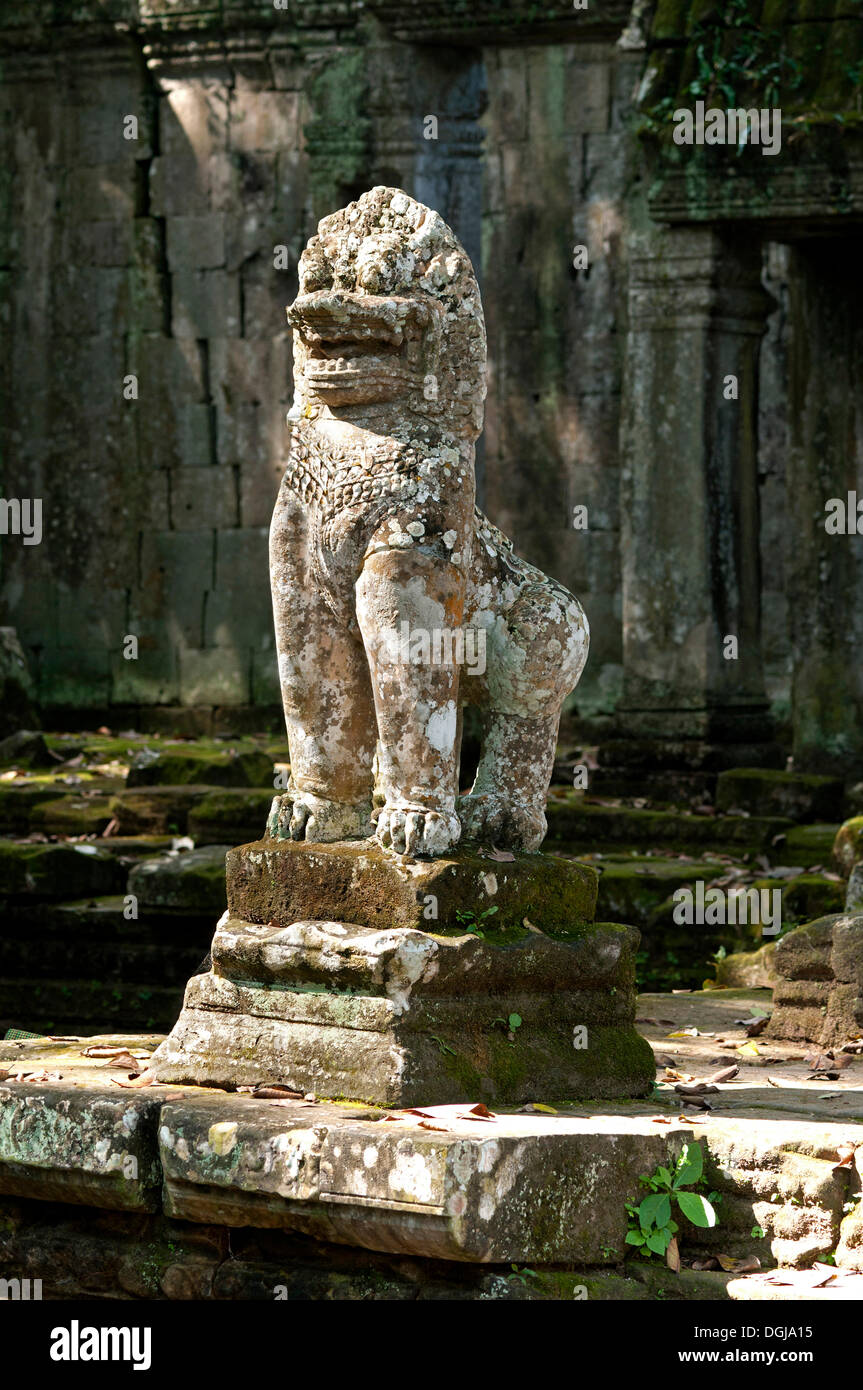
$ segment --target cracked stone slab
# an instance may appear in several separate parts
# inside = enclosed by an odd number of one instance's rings
[[[146,1092],[120,1091],[106,1083],[79,1090],[61,1083],[35,1084],[8,1079],[0,1084],[0,1193],[8,1196],[31,1197],[116,1209],[150,1211],[159,1209],[161,1176],[155,1144],[159,1102]]]
[[[637,1192],[638,1176],[682,1149],[688,1131],[677,1126],[672,1136],[636,1119],[550,1121],[534,1116],[499,1116],[483,1122],[461,1117],[465,1107],[432,1107],[424,1130],[415,1116],[355,1120],[349,1113],[335,1123],[287,1107],[279,1120],[258,1121],[232,1097],[201,1107],[197,1098],[164,1106],[159,1131],[167,1214],[186,1220],[279,1227],[339,1243],[440,1258],[480,1262],[515,1261],[609,1263],[609,1249],[623,1249],[626,1223],[624,1194]]]

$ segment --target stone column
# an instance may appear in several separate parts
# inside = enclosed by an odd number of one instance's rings
[[[787,549],[789,613],[793,654],[792,710],[795,764],[804,770],[833,771],[846,776],[863,776],[863,504],[863,405],[860,388],[863,365],[863,291],[859,276],[859,242],[831,240],[803,242],[793,249],[790,275],[792,328],[789,381],[790,446],[787,477],[791,538]]]
[[[630,248],[629,317],[621,430],[624,698],[617,711],[626,734],[657,741],[670,759],[688,766],[775,760],[776,750],[764,746],[771,732],[761,664],[757,418],[759,344],[773,300],[761,286],[761,250],[755,237],[707,228],[654,229],[636,238]]]

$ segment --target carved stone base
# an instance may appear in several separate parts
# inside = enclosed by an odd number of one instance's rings
[[[634,960],[639,938],[633,927],[585,921],[596,892],[592,869],[539,855],[501,862],[468,855],[430,863],[399,864],[372,847],[353,844],[307,846],[268,841],[234,850],[228,857],[229,908],[215,931],[210,974],[192,977],[179,1021],[153,1060],[159,1080],[236,1086],[274,1081],[307,1092],[394,1107],[482,1099],[498,1105],[644,1095],[655,1073],[651,1050],[634,1029]],[[312,894],[325,910],[341,903],[344,915],[375,921],[388,912],[386,926],[308,917]],[[428,910],[428,897],[435,897],[438,916],[427,931],[408,924]]]

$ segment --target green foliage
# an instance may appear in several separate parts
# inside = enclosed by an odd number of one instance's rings
[[[771,107],[780,105],[780,91],[787,97],[799,91],[803,78],[799,63],[785,52],[785,37],[781,30],[763,28],[757,19],[752,18],[750,0],[726,0],[723,5],[714,9],[694,26],[689,41],[689,51],[694,59],[695,73],[681,90],[664,96],[645,112],[644,129],[655,131],[667,122],[673,110],[700,99],[709,107],[713,103],[729,107],[746,106]]]
[[[499,908],[495,905],[478,914],[475,910],[470,909],[455,911],[456,921],[467,931],[484,940],[485,933],[480,928],[483,921],[498,912]]]
[[[516,1031],[522,1026],[523,1021],[520,1015],[516,1013],[510,1013],[508,1018],[499,1017],[494,1020],[494,1024],[500,1024],[507,1030],[509,1041],[514,1043]]]
[[[649,1191],[639,1204],[626,1203],[629,1220],[625,1244],[635,1247],[644,1258],[664,1257],[672,1240],[678,1234],[679,1226],[672,1216],[674,1202],[684,1218],[700,1228],[709,1228],[717,1225],[717,1216],[713,1203],[719,1200],[715,1192],[706,1196],[688,1189],[707,1186],[703,1173],[703,1156],[700,1144],[693,1142],[685,1146],[672,1171],[660,1164],[652,1175],[641,1174],[638,1182]]]

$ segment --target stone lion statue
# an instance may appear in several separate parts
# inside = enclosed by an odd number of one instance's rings
[[[323,842],[371,837],[402,856],[442,856],[462,839],[527,850],[537,850],[547,829],[544,811],[563,700],[578,681],[588,654],[588,624],[576,598],[514,553],[510,542],[475,506],[474,451],[484,415],[486,342],[479,288],[468,256],[442,217],[398,189],[377,187],[322,221],[300,259],[298,297],[286,312],[293,330],[295,386],[290,453],[270,532],[271,575],[280,680],[289,740],[291,775],[286,793],[274,799],[267,832],[277,838]],[[472,788],[458,796],[461,708],[467,704],[481,711],[482,752]]]

